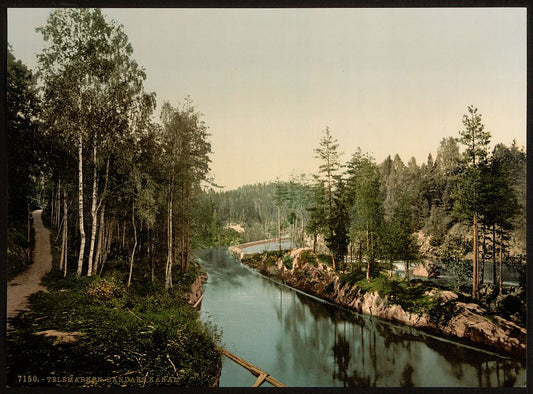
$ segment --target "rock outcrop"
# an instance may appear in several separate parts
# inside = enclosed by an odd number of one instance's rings
[[[413,275],[418,276],[424,277],[428,277],[429,275],[429,274],[425,266],[421,263],[419,263],[413,270]]]
[[[190,292],[188,294],[188,303],[193,306],[194,306],[199,302],[203,295],[203,284],[207,279],[207,274],[202,272],[195,280],[191,286]],[[197,307],[201,307],[200,303]]]
[[[263,264],[256,268],[265,274],[279,277],[288,285],[356,312],[403,324],[465,342],[480,347],[525,358],[526,352],[526,330],[512,322],[496,316],[491,316],[479,304],[458,302],[458,295],[452,292],[434,289],[424,294],[437,304],[433,316],[426,311],[407,311],[388,297],[379,295],[378,292],[365,292],[355,284],[344,283],[333,269],[315,260],[312,263],[302,257],[302,252],[309,251],[308,247],[291,251],[292,267],[288,268],[280,257],[274,265],[266,267]],[[234,255],[239,256],[239,250],[233,250]]]

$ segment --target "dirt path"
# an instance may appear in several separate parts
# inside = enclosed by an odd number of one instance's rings
[[[35,293],[41,290],[46,290],[40,283],[43,276],[52,269],[52,261],[49,230],[45,228],[42,222],[42,210],[37,210],[32,212],[33,220],[33,226],[35,233],[35,248],[33,252],[33,262],[28,269],[10,281],[7,288],[7,320],[8,318],[7,331],[11,329],[9,319],[17,315],[19,311],[27,309],[28,303],[27,297],[31,294]]]

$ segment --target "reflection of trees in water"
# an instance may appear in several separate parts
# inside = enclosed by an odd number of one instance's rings
[[[280,316],[280,322],[284,330],[283,337],[279,338],[276,348],[278,358],[286,358],[287,363],[285,367],[290,368],[294,376],[315,376],[318,380],[314,382],[304,382],[308,384],[326,384],[319,379],[330,369],[327,361],[330,356],[331,331],[331,324],[326,315],[316,316],[311,311],[309,305],[301,303],[297,296],[297,293],[284,288],[280,288],[279,302],[274,305],[276,316]],[[310,375],[309,371],[320,370],[316,375]],[[287,351],[292,359],[292,366],[287,357]]]
[[[338,334],[333,348],[333,352],[335,363],[333,374],[334,379],[343,383],[343,387],[364,387],[375,386],[375,380],[371,381],[371,374],[364,376],[364,367],[361,372],[357,370],[349,371],[349,367],[351,362],[351,353],[350,351],[351,347],[344,335],[340,335]]]
[[[243,287],[243,283],[242,279],[247,275],[253,275],[245,268],[240,266],[239,262],[229,254],[226,248],[220,247],[221,248],[216,248],[200,250],[195,251],[195,255],[202,260],[201,264],[208,273],[208,280],[222,287]]]
[[[479,385],[485,387],[495,386],[499,387],[504,386],[514,385],[517,380],[516,370],[526,368],[520,361],[500,358],[494,355],[453,344],[451,342],[439,340],[427,336],[424,341],[429,348],[435,351],[446,360],[450,368],[450,372],[459,380],[465,379],[465,366],[469,365],[475,368]],[[503,382],[500,378],[500,374],[503,374]],[[481,367],[485,364],[485,368]]]
[[[414,387],[413,378],[414,369],[410,363],[409,363],[407,364],[406,364],[403,372],[400,378],[400,386],[405,387]]]
[[[418,368],[423,368],[421,355],[424,351],[440,370],[436,376],[443,380],[448,376],[456,378],[458,383],[488,386],[513,385],[516,381],[516,375],[513,371],[514,362],[510,360],[502,360],[488,354],[429,337],[413,329],[395,326],[377,319],[351,313],[318,302],[298,293],[285,291],[280,297],[277,313],[282,319],[286,338],[293,350],[293,369],[295,374],[305,374],[312,370],[328,371],[336,385],[348,387],[399,386],[410,387],[425,384],[431,379],[423,372],[417,372]],[[287,352],[287,346],[279,346],[278,352]],[[446,386],[446,381],[434,383]],[[309,353],[313,353],[313,357],[309,357]]]
[[[279,286],[268,281],[262,281],[268,296],[273,296],[274,317],[280,322],[282,333],[276,345],[276,354],[283,370],[290,370],[293,375],[307,378],[299,384],[322,385],[339,385],[349,387],[390,386],[418,386],[431,383],[432,376],[423,370],[428,360],[439,369],[435,372],[435,385],[445,385],[448,381],[457,384],[489,386],[512,386],[520,378],[514,368],[524,368],[519,362],[497,358],[487,354],[428,337],[413,329],[394,325],[369,316],[361,315],[318,302],[306,296]],[[216,250],[200,256],[206,262],[206,267],[211,276],[227,282],[224,286],[247,286],[246,274],[250,274],[223,250]]]
[[[402,372],[410,369],[406,366],[417,362],[417,357],[412,357],[409,342],[398,333],[388,337],[381,333],[387,330],[379,321],[363,316],[358,316],[315,301],[297,293],[284,291],[280,296],[280,301],[276,305],[276,316],[282,316],[285,338],[281,339],[277,347],[278,353],[284,353],[289,349],[293,349],[293,363],[292,370],[295,375],[306,374],[311,370],[318,370],[326,372],[332,376],[334,384],[349,387],[364,387],[380,385],[399,385]],[[404,372],[404,382],[412,385],[412,371],[408,380]],[[288,344],[283,345],[287,340]]]

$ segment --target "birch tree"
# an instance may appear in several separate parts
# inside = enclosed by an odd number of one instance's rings
[[[78,153],[78,210],[80,241],[78,260],[77,275],[81,275],[83,269],[86,241],[84,214],[84,146],[91,146],[92,184],[90,213],[91,225],[87,271],[87,275],[92,275],[96,264],[94,255],[97,230],[98,210],[103,206],[109,172],[109,153],[116,140],[128,132],[133,120],[132,112],[136,102],[142,94],[142,82],[145,78],[144,72],[132,58],[133,51],[121,26],[112,21],[106,21],[100,9],[61,9],[52,11],[45,26],[37,29],[43,34],[43,38],[48,44],[39,56],[39,68],[43,81],[44,98],[47,105],[49,121],[55,132],[76,141]],[[105,168],[105,177],[103,191],[98,201],[99,168]],[[106,160],[99,160],[99,152],[107,152]]]
[[[178,235],[180,240],[180,267],[185,273],[189,268],[191,244],[191,232],[194,225],[194,205],[201,190],[201,183],[207,180],[209,169],[211,146],[208,140],[208,128],[201,119],[201,114],[196,111],[191,101],[188,97],[180,107],[175,108],[168,102],[163,105],[161,116],[163,127],[163,159],[167,181],[167,255],[165,273],[165,283],[166,289],[172,287],[172,267],[177,259]]]

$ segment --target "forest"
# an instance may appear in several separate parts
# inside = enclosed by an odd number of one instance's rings
[[[157,277],[164,281],[166,289],[172,287],[173,268],[186,273],[191,259],[191,238],[203,185],[208,185],[210,143],[208,129],[189,97],[174,106],[167,102],[163,104],[159,124],[151,120],[156,106],[155,94],[144,90],[145,73],[132,57],[132,49],[121,26],[105,20],[100,11],[56,11],[51,14],[47,25],[39,29],[49,46],[39,56],[39,69],[35,75],[9,53],[9,157],[12,164],[9,168],[9,223],[25,224],[29,209],[39,206],[47,208],[50,224],[59,231],[61,254],[59,264],[64,273],[75,272],[77,276],[101,273],[110,260],[127,256],[129,267],[128,285],[135,279],[134,262],[144,276],[148,272],[152,282]]]
[[[38,56],[38,70],[32,71],[8,51],[7,77],[8,127],[8,279],[12,279],[31,264],[31,212],[41,207],[46,226],[51,228],[55,269],[45,281],[54,292],[39,295],[32,313],[18,317],[19,334],[10,343],[12,356],[28,345],[30,334],[23,327],[36,318],[45,316],[73,330],[80,328],[62,319],[61,311],[51,305],[79,304],[81,320],[93,326],[95,317],[122,308],[125,312],[118,320],[127,339],[143,357],[138,366],[129,364],[133,356],[125,354],[114,370],[144,372],[163,367],[177,373],[173,361],[146,349],[180,344],[183,354],[202,353],[196,361],[183,356],[178,383],[186,385],[212,385],[220,358],[214,358],[217,333],[197,324],[195,315],[183,306],[184,292],[201,272],[193,250],[219,245],[225,246],[265,239],[290,237],[296,247],[309,247],[325,257],[332,269],[347,274],[359,273],[369,282],[387,270],[392,277],[393,263],[402,262],[409,281],[409,266],[423,264],[432,276],[444,269],[452,277],[454,290],[461,290],[477,300],[502,293],[504,265],[520,273],[520,287],[525,288],[526,236],[526,151],[514,141],[509,145],[493,143],[476,106],[469,106],[458,116],[464,127],[454,136],[443,137],[435,153],[419,164],[413,157],[406,164],[396,153],[380,163],[359,147],[344,147],[352,153],[346,162],[333,132],[327,126],[310,157],[316,157],[321,163],[314,174],[291,175],[290,179],[242,186],[235,190],[220,190],[210,173],[211,151],[209,128],[189,96],[178,103],[164,102],[158,115],[155,93],[144,90],[145,71],[134,59],[132,47],[121,24],[107,20],[99,9],[64,9],[52,11],[45,25],[37,29],[47,45]],[[102,357],[117,351],[111,343],[121,337],[104,324],[100,333]],[[126,334],[128,325],[142,323],[151,318],[151,342]],[[195,375],[196,363],[214,360],[201,368],[215,372],[208,376]],[[29,359],[37,360],[51,350],[36,345]],[[486,262],[492,263],[492,284],[484,283]],[[100,359],[93,355],[80,363],[80,370]],[[25,361],[14,357],[10,368],[23,368]],[[61,299],[59,291],[72,291],[70,300]],[[177,331],[169,325],[175,319],[184,324]],[[87,307],[82,292],[95,302]],[[203,338],[200,346],[193,336]],[[526,308],[519,307],[522,319]],[[238,224],[244,231],[233,230]]]
[[[10,364],[7,371],[10,384],[25,371],[47,375],[54,373],[128,376],[133,373],[146,378],[148,372],[172,374],[175,380],[156,382],[151,385],[214,385],[220,370],[220,355],[215,348],[217,332],[199,323],[197,312],[186,302],[192,287],[203,271],[194,260],[191,246],[198,222],[203,189],[209,185],[210,146],[208,128],[189,97],[178,103],[163,102],[159,122],[155,122],[156,94],[144,90],[145,72],[133,57],[133,49],[121,25],[107,19],[99,9],[59,9],[51,12],[45,25],[37,29],[47,45],[38,56],[38,67],[35,72],[8,53],[8,233],[8,279],[12,278],[32,264],[32,249],[35,237],[31,228],[31,211],[42,208],[45,227],[50,228],[54,270],[43,279],[49,293],[35,293],[29,313],[21,313],[11,322],[17,330],[9,339]],[[77,332],[92,332],[88,339],[64,350],[50,341],[37,340],[33,333],[39,324]],[[121,381],[106,381],[97,385],[123,385]],[[135,379],[128,385],[139,385]]]
[[[244,186],[232,191],[210,192],[205,197],[209,203],[205,223],[212,223],[202,229],[205,237],[226,242],[236,237],[234,243],[289,236],[297,246],[309,246],[331,255],[331,263],[341,270],[354,270],[356,264],[370,275],[390,266],[395,261],[410,263],[436,261],[450,272],[457,281],[457,288],[468,285],[474,273],[478,272],[478,287],[483,284],[485,262],[492,262],[492,284],[501,290],[502,284],[501,275],[502,265],[508,264],[521,273],[522,286],[525,282],[526,240],[525,212],[526,202],[526,153],[514,140],[510,146],[499,143],[490,151],[490,133],[486,132],[477,109],[470,106],[463,118],[464,130],[456,137],[446,137],[441,140],[435,159],[430,153],[425,163],[418,164],[412,157],[406,165],[398,155],[387,157],[381,164],[358,147],[349,161],[343,164],[340,159],[340,147],[327,127],[314,154],[323,162],[316,174],[292,176],[290,180]],[[227,228],[222,232],[221,225],[239,223],[246,230],[240,234]],[[474,219],[476,223],[478,259],[476,271],[473,267],[474,251]],[[368,267],[361,267],[364,260]]]

